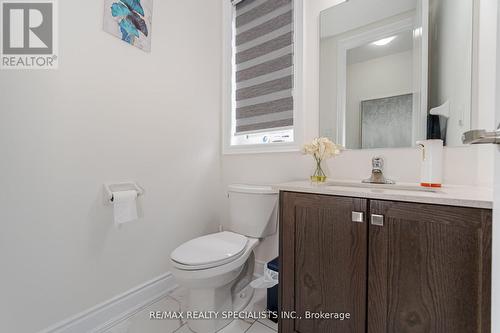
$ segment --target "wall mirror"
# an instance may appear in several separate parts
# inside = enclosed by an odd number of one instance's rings
[[[397,148],[415,146],[417,140],[442,138],[448,146],[460,145],[462,133],[471,128],[472,110],[472,70],[474,14],[474,0],[349,0],[323,11],[321,15],[320,56],[320,135],[329,137],[349,149]]]

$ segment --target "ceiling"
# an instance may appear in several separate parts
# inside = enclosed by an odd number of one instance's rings
[[[377,58],[388,56],[388,55],[400,53],[414,49],[413,48],[413,30],[409,30],[393,35],[397,37],[393,41],[386,45],[380,46],[374,45],[373,42],[379,39],[377,39],[359,47],[348,50],[347,57],[347,62],[349,65],[352,64],[366,61]]]

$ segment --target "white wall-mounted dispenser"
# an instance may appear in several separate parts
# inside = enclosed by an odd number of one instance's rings
[[[442,187],[442,180],[443,158],[443,140],[424,140],[422,141],[417,141],[417,145],[421,148],[421,186],[425,187],[438,188]]]

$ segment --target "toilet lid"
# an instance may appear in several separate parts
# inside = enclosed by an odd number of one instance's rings
[[[238,257],[245,250],[248,240],[245,236],[230,232],[222,232],[197,238],[189,241],[183,244],[173,251],[171,255],[171,259],[178,263],[189,266],[203,266],[209,264],[213,264],[221,262],[226,263]]]

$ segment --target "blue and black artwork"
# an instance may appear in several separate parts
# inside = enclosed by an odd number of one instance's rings
[[[148,29],[144,19],[145,13],[140,0],[121,0],[112,4],[111,10],[112,16],[119,19],[119,26],[122,36],[122,40],[130,44],[134,45],[134,39],[140,37],[140,33],[147,37],[148,35]]]

